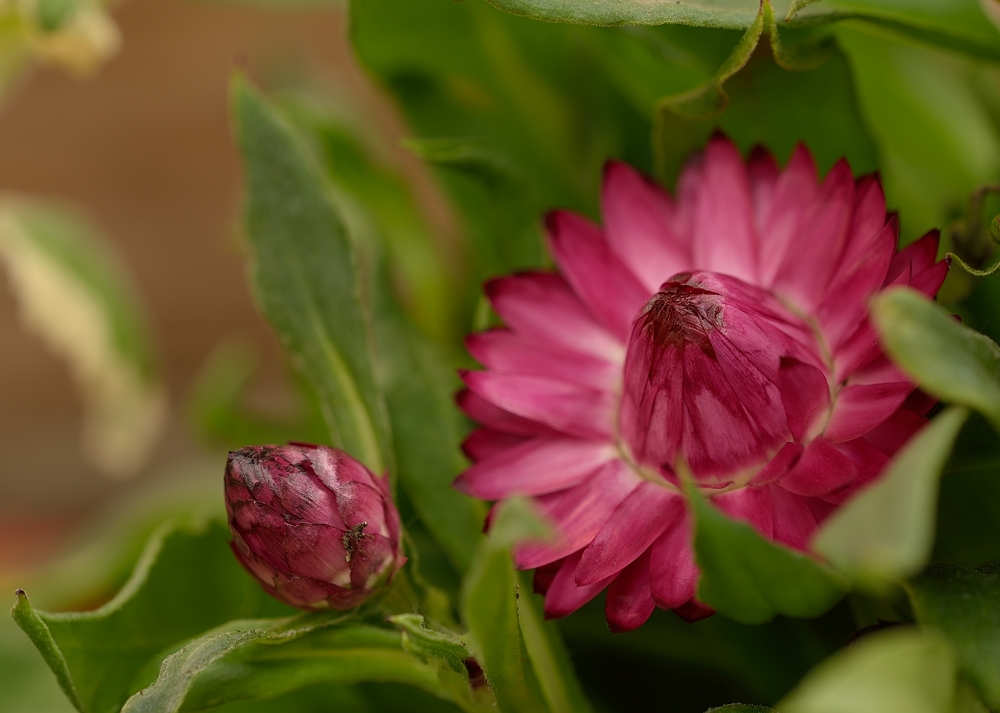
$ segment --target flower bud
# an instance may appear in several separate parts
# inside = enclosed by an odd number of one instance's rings
[[[342,451],[330,447],[296,443],[285,446],[251,446],[230,453],[225,474],[225,498],[230,528],[234,538],[231,546],[237,558],[271,595],[293,606],[306,609],[331,608],[341,610],[353,608],[390,581],[405,561],[399,550],[400,530],[399,516],[389,491],[387,479],[374,476],[366,467]]]

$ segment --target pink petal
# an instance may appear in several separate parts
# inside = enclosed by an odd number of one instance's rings
[[[817,169],[812,155],[804,145],[797,144],[784,171],[778,177],[768,211],[763,213],[758,233],[760,242],[760,284],[764,286],[772,285],[786,254],[800,235],[800,229],[807,207],[813,204],[818,193]]]
[[[462,451],[473,461],[480,461],[505,452],[509,449],[525,442],[524,437],[498,431],[488,428],[477,428],[462,442]]]
[[[812,313],[824,299],[833,274],[842,257],[853,212],[854,196],[854,181],[848,164],[841,159],[831,170],[820,189],[818,198],[803,218],[794,244],[789,247],[772,285],[777,293],[795,302],[803,312]]]
[[[613,252],[597,226],[580,216],[564,211],[549,213],[546,222],[550,245],[554,259],[577,295],[599,322],[612,334],[621,339],[627,339],[631,323],[651,293]]]
[[[584,552],[576,574],[577,584],[584,585],[598,582],[616,574],[642,554],[684,510],[683,498],[676,492],[656,483],[644,481],[624,500]]]
[[[700,574],[694,560],[691,533],[691,518],[685,510],[681,515],[674,520],[650,548],[650,585],[651,593],[657,605],[665,609],[671,609],[681,606],[695,596],[696,585]]]
[[[605,613],[611,632],[618,633],[634,630],[646,622],[655,608],[650,589],[650,575],[649,554],[648,549],[644,554],[627,567],[610,584],[606,598]]]
[[[478,371],[459,373],[471,391],[499,407],[521,417],[538,422],[558,431],[583,438],[612,438],[615,400],[610,393],[586,389],[566,383],[538,377],[520,376]]]
[[[797,495],[814,497],[831,493],[853,482],[858,473],[852,461],[826,439],[818,438],[810,442],[796,464],[778,483],[784,490]]]
[[[471,419],[492,429],[514,435],[527,437],[539,435],[556,435],[558,432],[535,421],[510,413],[479,396],[468,389],[464,389],[456,395],[456,401],[461,410],[465,412]]]
[[[496,500],[517,495],[539,495],[565,489],[577,485],[617,456],[613,444],[568,438],[557,438],[538,437],[518,444],[485,460],[479,461],[462,473],[454,483],[454,487],[465,494],[484,500]]]
[[[803,446],[798,443],[788,442],[768,461],[747,484],[752,487],[761,487],[780,480],[795,466],[805,450]]]
[[[860,366],[875,357],[880,353],[877,335],[870,323],[866,319],[851,336],[845,339],[834,348],[835,369],[833,383],[839,383],[843,381]]]
[[[818,527],[816,519],[808,503],[808,499],[791,493],[778,486],[771,486],[771,494],[774,522],[774,540],[797,550],[805,550],[809,539]]]
[[[829,341],[835,344],[854,330],[867,317],[869,300],[880,288],[896,249],[896,237],[898,233],[898,224],[894,215],[881,231],[876,234],[862,254],[852,263],[846,263],[832,281],[826,298],[817,311],[817,318]]]
[[[884,354],[880,354],[853,372],[848,379],[847,383],[853,385],[888,383],[900,383],[910,381],[909,377],[893,362]]]
[[[693,599],[680,606],[673,609],[674,613],[680,618],[688,623],[693,623],[709,617],[715,614],[715,610],[700,602],[695,599]]]
[[[779,372],[778,383],[789,427],[795,440],[802,440],[816,420],[828,409],[830,400],[829,386],[826,375],[818,368],[794,359],[783,358]]]
[[[604,580],[583,586],[576,585],[575,572],[583,552],[576,552],[567,557],[562,563],[547,590],[544,605],[545,619],[552,619],[564,617],[574,612],[598,595],[606,587],[611,583],[613,577],[609,577]]]
[[[747,523],[768,539],[772,538],[774,526],[770,494],[770,486],[760,487],[744,487],[712,497],[711,502],[714,506],[733,519]]]
[[[827,495],[822,496],[822,499],[830,503],[841,504],[880,476],[889,462],[889,458],[877,448],[863,438],[859,438],[842,443],[838,443],[836,447],[852,462],[857,473],[853,481],[841,489]]]
[[[485,290],[494,308],[507,325],[515,332],[576,351],[582,351],[599,357],[620,358],[622,343],[600,325],[560,275],[550,273],[532,272],[492,280],[486,283]]]
[[[920,291],[929,297],[934,297],[940,289],[946,278],[950,267],[948,261],[941,261],[920,272],[913,275],[910,282],[910,286]]]
[[[926,270],[935,263],[939,244],[939,231],[934,230],[928,233],[921,238],[902,249],[893,258],[884,283],[885,287],[898,283],[899,279],[904,273],[915,274]]]
[[[587,354],[535,341],[506,329],[497,329],[470,335],[465,339],[469,353],[484,366],[496,372],[536,376],[574,383],[597,389],[613,389],[620,374],[620,364]]]
[[[842,388],[836,400],[830,421],[824,433],[826,439],[834,443],[851,440],[860,437],[890,417],[902,404],[913,389],[913,385],[909,382],[900,383],[848,385]]]
[[[856,182],[854,212],[841,267],[853,265],[867,249],[873,236],[883,228],[887,221],[884,193],[878,175],[869,175],[861,177]],[[896,220],[894,214],[891,219]]]
[[[754,227],[753,204],[747,170],[736,146],[725,137],[717,136],[709,142],[704,152],[702,168],[703,173],[696,205],[693,239],[693,264],[700,269],[720,272],[753,282],[757,276],[757,248]]]
[[[864,435],[864,439],[877,448],[887,456],[892,457],[918,432],[928,423],[928,418],[906,408],[902,408],[897,411],[887,420]]]
[[[640,280],[651,295],[668,277],[691,268],[691,258],[687,235],[678,235],[672,228],[675,208],[668,194],[651,180],[626,164],[618,161],[610,161],[605,167],[601,198],[601,208],[607,240],[613,250]]]
[[[587,546],[594,538],[620,503],[626,498],[640,482],[625,463],[616,460],[606,465],[584,482],[567,490],[538,497],[537,503],[545,514],[555,523],[559,531],[559,540],[555,543],[528,543],[515,548],[514,559],[519,569],[531,569],[553,562]]]
[[[751,152],[748,162],[747,170],[749,179],[757,235],[761,235],[763,225],[762,221],[771,208],[780,174],[778,166],[773,156],[763,147],[757,146]]]

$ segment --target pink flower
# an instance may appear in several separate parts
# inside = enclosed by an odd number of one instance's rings
[[[225,475],[225,498],[233,540],[231,547],[241,563],[271,595],[293,606],[306,609],[352,609],[390,581],[406,559],[399,553],[400,527],[399,516],[390,495],[386,478],[379,478],[346,453],[329,447],[301,444],[282,446],[254,446],[230,453]]]
[[[458,490],[488,501],[530,495],[559,528],[556,543],[524,543],[514,551],[519,568],[534,568],[548,618],[566,616],[607,588],[605,614],[613,631],[634,630],[659,606],[694,621],[713,612],[694,597],[699,573],[692,554],[690,515],[679,487],[678,470],[684,464],[715,508],[750,524],[766,537],[801,551],[827,515],[881,473],[899,447],[925,424],[930,401],[882,354],[867,316],[869,298],[889,285],[908,284],[933,297],[946,277],[947,263],[936,261],[938,235],[932,232],[897,254],[898,221],[887,213],[878,177],[854,179],[846,161],[838,162],[821,183],[810,151],[799,145],[782,171],[767,152],[755,152],[746,164],[731,141],[718,135],[681,173],[676,199],[623,163],[608,163],[601,194],[604,229],[575,214],[554,211],[547,219],[549,243],[559,271],[518,274],[488,282],[486,292],[507,327],[469,336],[468,349],[488,370],[461,374],[468,388],[458,396],[462,409],[481,425],[463,445],[474,464],[455,481]]]

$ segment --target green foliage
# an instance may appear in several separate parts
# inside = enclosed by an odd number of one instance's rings
[[[954,321],[946,310],[910,288],[897,288],[886,291],[873,301],[871,315],[885,349],[900,366],[925,390],[948,401],[978,409],[1000,432],[1000,347],[990,339]]]
[[[711,709],[705,713],[768,713],[774,710],[762,706],[738,704],[731,704],[724,706]]]
[[[965,409],[955,408],[940,415],[906,445],[883,476],[830,516],[814,539],[813,548],[860,586],[877,589],[915,574],[927,564],[932,550],[938,486],[940,475],[960,429],[969,415]]]
[[[246,227],[252,249],[252,279],[260,306],[295,362],[314,386],[330,430],[333,444],[346,450],[376,472],[392,468],[390,428],[384,400],[376,382],[372,331],[362,299],[362,279],[358,273],[358,258],[317,167],[306,157],[287,123],[241,80],[235,81],[232,101],[245,165],[247,188]]]
[[[701,574],[697,597],[721,613],[743,623],[764,623],[779,614],[802,617],[816,616],[830,609],[848,589],[848,582],[831,569],[805,555],[764,539],[749,525],[731,520],[708,504],[695,488],[689,486],[687,490],[695,518],[694,550]]]
[[[935,565],[909,583],[907,587],[917,620],[944,633],[955,649],[961,671],[973,684],[985,703],[992,709],[1000,709],[1000,561],[974,569],[950,565]]]

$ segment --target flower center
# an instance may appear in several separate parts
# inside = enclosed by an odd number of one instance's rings
[[[626,356],[619,419],[620,438],[637,466],[676,482],[677,467],[685,463],[701,486],[720,487],[741,483],[792,436],[783,390],[796,386],[786,377],[794,371],[823,369],[819,349],[807,325],[781,305],[770,293],[728,276],[707,272],[678,274],[663,284],[634,321]]]

